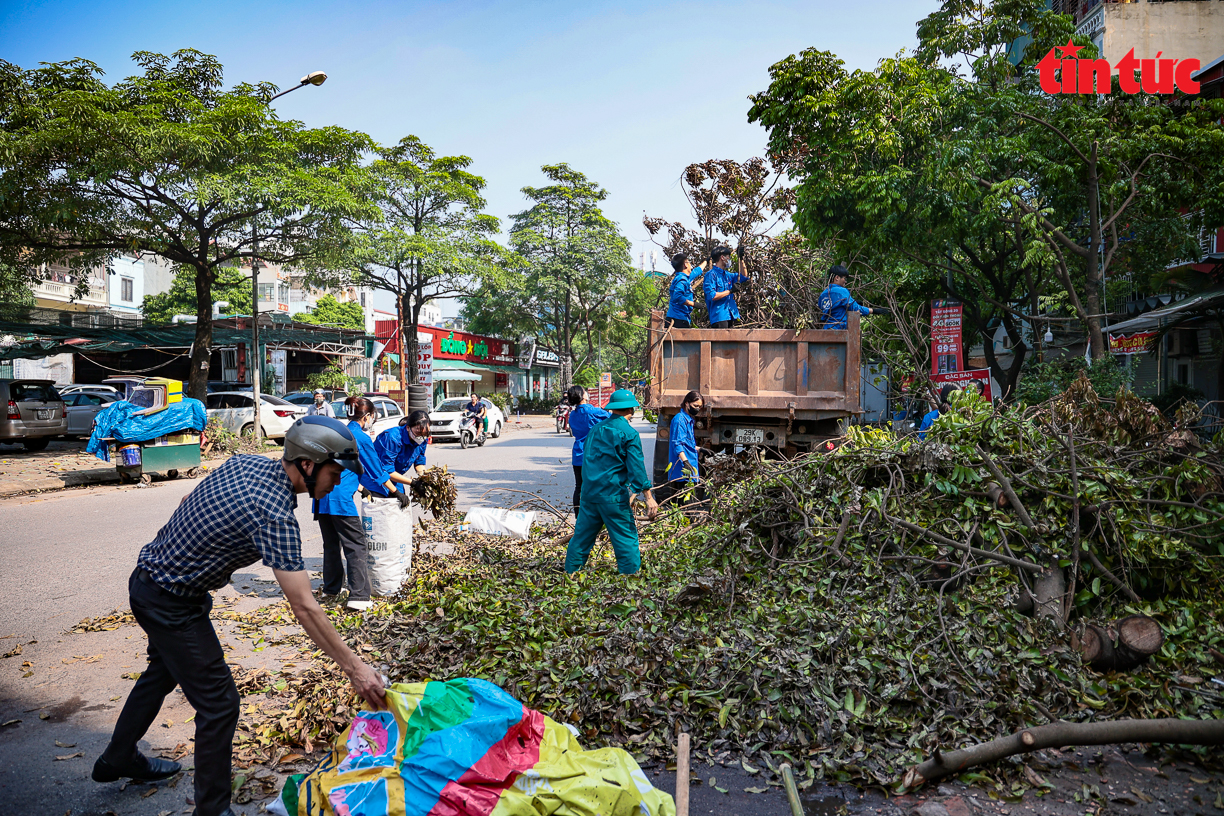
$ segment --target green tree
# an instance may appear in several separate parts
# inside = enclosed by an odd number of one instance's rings
[[[311,277],[323,283],[352,283],[391,292],[400,304],[409,383],[417,380],[417,328],[422,307],[433,300],[473,292],[483,279],[497,275],[497,261],[504,259],[504,251],[493,238],[501,228],[496,218],[483,212],[485,180],[467,170],[473,160],[465,156],[441,156],[415,136],[408,136],[392,147],[377,149],[378,158],[368,168],[377,188],[374,198],[378,209],[350,222],[355,234],[346,254],[318,268]]]
[[[538,337],[559,351],[562,383],[571,383],[575,369],[599,347],[599,325],[624,311],[621,297],[644,276],[630,264],[629,243],[598,206],[608,192],[565,163],[541,167],[551,185],[522,188],[533,206],[513,216],[510,242],[525,266],[521,275],[503,276],[466,300],[464,313],[474,330],[507,335],[526,334]],[[584,358],[576,364],[575,348],[585,346]]]
[[[180,266],[176,271],[170,289],[162,293],[144,296],[142,311],[145,320],[152,324],[170,323],[174,316],[180,314],[192,315],[197,313],[197,290],[195,269]],[[220,309],[221,315],[250,314],[251,286],[249,276],[237,267],[229,266],[217,269],[210,293],[210,303],[223,302],[227,304]]]
[[[300,122],[280,120],[268,103],[277,88],[268,82],[222,90],[222,67],[215,57],[185,49],[170,56],[140,51],[133,56],[143,72],[108,86],[96,64],[78,59],[28,70],[0,61],[0,259],[33,275],[43,262],[58,261],[75,268],[97,267],[117,251],[156,254],[194,273],[196,328],[189,393],[199,399],[205,394],[212,333],[211,304],[219,270],[255,255],[274,263],[298,266],[346,241],[344,218],[368,214],[368,175],[359,164],[370,143],[368,136],[334,127],[307,130]]]
[[[353,302],[340,302],[333,295],[325,294],[319,298],[314,308],[307,312],[296,313],[292,316],[295,321],[320,325],[334,326],[362,331],[365,327],[364,312],[360,304]]]

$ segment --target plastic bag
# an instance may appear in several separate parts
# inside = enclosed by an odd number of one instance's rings
[[[371,502],[364,501],[358,502],[358,509],[366,539],[371,587],[373,594],[387,597],[397,592],[410,572],[412,552],[412,532],[413,520],[411,508],[401,507],[396,499],[376,499]]]
[[[675,816],[675,805],[670,795],[654,788],[632,757],[619,747],[584,751],[568,728],[527,707],[487,680],[469,679],[395,685],[387,690],[388,711],[360,711],[329,754],[311,773],[292,775],[267,811],[285,816],[400,816],[408,814],[444,813],[459,816],[591,816]]]
[[[529,539],[531,526],[534,522],[535,513],[514,511],[494,508],[471,508],[466,515],[463,524],[472,531],[495,535],[507,535],[523,540]]]

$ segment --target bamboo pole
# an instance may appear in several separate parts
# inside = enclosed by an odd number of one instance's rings
[[[675,800],[677,816],[688,816],[689,810],[690,745],[690,735],[686,732],[678,735],[677,754],[677,760],[676,795]]]
[[[791,812],[791,816],[804,816],[802,805],[800,800],[791,765],[788,763],[783,763],[780,768]]]

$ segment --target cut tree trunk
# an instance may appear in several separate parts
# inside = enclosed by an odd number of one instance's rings
[[[1224,744],[1224,720],[1186,720],[1173,718],[1146,720],[1125,720],[1085,723],[1058,722],[1031,728],[978,745],[944,754],[937,749],[929,760],[908,769],[901,783],[907,788],[913,789],[974,766],[999,760],[1008,756],[1042,749],[1069,746],[1098,745],[1138,742],[1147,743],[1218,745]]]
[[[1131,615],[1106,629],[1089,623],[1080,639],[1079,648],[1084,662],[1097,671],[1126,671],[1141,665],[1152,655],[1158,653],[1163,643],[1163,634],[1158,622],[1149,617],[1141,615]]]
[[[1065,619],[1063,606],[1066,592],[1066,574],[1063,568],[1051,565],[1041,572],[1035,580],[1033,589],[1035,605],[1035,613],[1038,618],[1049,618],[1057,621],[1061,628]]]
[[[1010,503],[1003,489],[997,484],[993,482],[988,482],[985,486],[987,494],[991,501],[997,508],[1002,509],[1008,507]]]

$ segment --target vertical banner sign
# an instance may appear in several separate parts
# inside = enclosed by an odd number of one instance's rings
[[[432,372],[433,350],[433,334],[418,331],[417,337],[418,355],[418,369],[419,373],[418,384],[432,388],[433,382]]]
[[[946,300],[933,300],[931,316],[932,332],[932,368],[930,374],[935,375],[963,371],[962,326],[962,305],[960,301]]]

